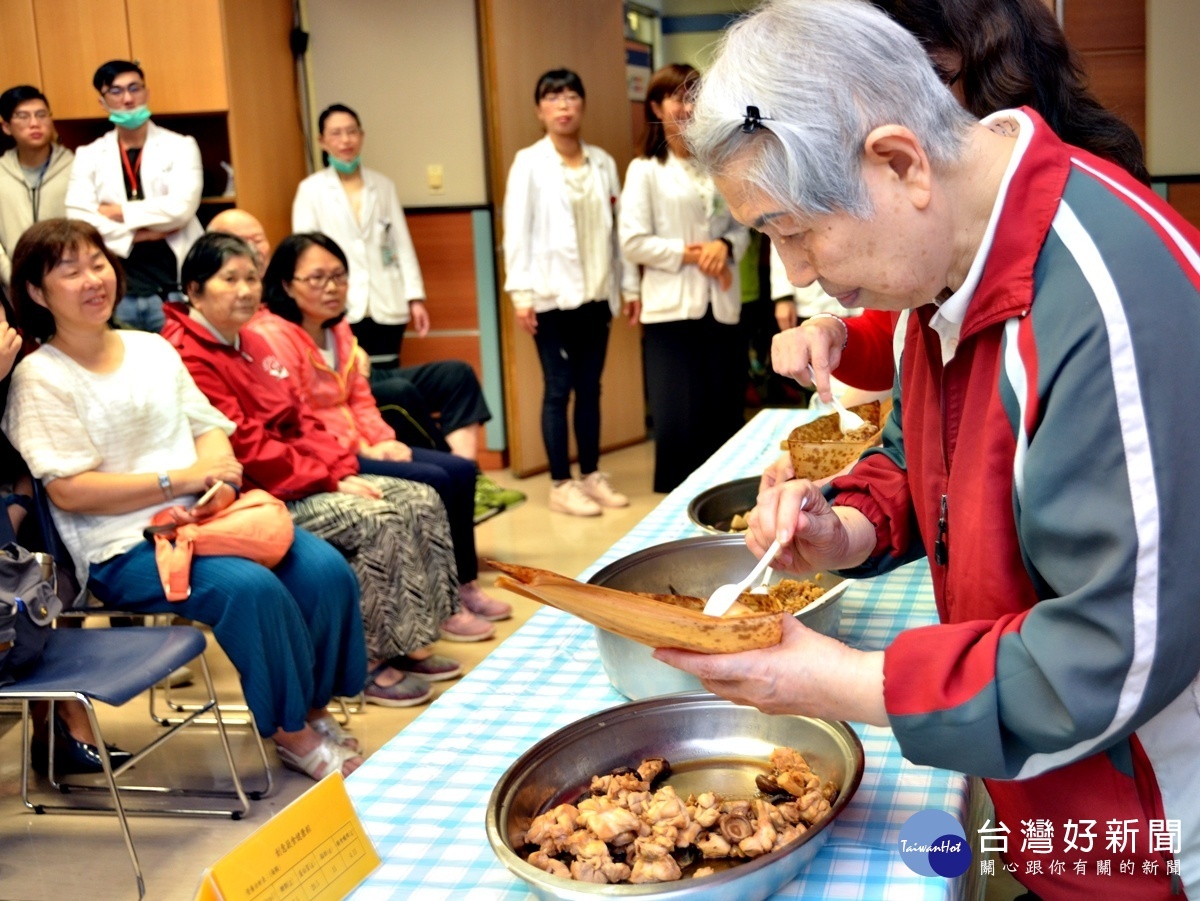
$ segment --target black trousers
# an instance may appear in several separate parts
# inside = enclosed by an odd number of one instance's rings
[[[737,325],[723,325],[714,319],[710,308],[701,319],[643,325],[643,346],[646,383],[654,437],[656,441],[654,491],[667,493],[675,488],[744,424],[745,369],[746,353],[742,334]]]
[[[382,325],[366,319],[351,325],[361,347],[371,356],[398,355],[396,364],[376,363],[372,365],[370,383],[377,404],[385,421],[396,431],[398,439],[411,446],[449,452],[444,435],[462,428],[490,421],[492,417],[474,370],[464,362],[456,360],[437,361],[410,367],[399,367],[399,351],[406,327],[402,325]]]
[[[597,471],[599,461],[601,376],[604,367],[611,324],[611,311],[607,300],[585,302],[580,308],[538,313],[535,340],[544,376],[544,389],[541,420],[543,438],[553,480],[559,481],[571,478],[567,411],[572,391],[575,395],[573,421],[581,476]]]

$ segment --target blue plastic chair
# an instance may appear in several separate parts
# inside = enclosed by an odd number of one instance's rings
[[[251,809],[236,769],[204,656],[206,640],[202,631],[190,626],[127,629],[74,629],[52,630],[43,658],[33,673],[17,682],[0,688],[0,700],[21,701],[22,717],[22,799],[27,807],[39,814],[49,812],[116,812],[142,899],[145,884],[125,814],[216,815],[239,819]],[[31,801],[29,793],[31,702],[58,701],[78,700],[85,706],[97,744],[111,805],[61,804]],[[198,665],[210,699],[195,712],[148,743],[119,768],[112,767],[93,701],[119,707],[142,693],[184,664]],[[117,779],[205,712],[212,715],[230,774],[233,791],[188,791],[162,786],[118,786]],[[219,796],[237,799],[228,808],[155,806],[146,808],[126,808],[122,794],[147,793],[160,800],[165,796]],[[103,787],[54,782],[53,768],[55,735],[50,729],[50,782],[64,794],[103,791]]]

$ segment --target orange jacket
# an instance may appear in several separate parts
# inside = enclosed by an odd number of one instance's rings
[[[395,431],[381,418],[367,379],[358,370],[356,356],[357,342],[348,323],[342,320],[330,329],[334,340],[337,369],[331,368],[315,342],[303,328],[263,309],[244,327],[264,339],[291,374],[293,384],[303,400],[344,447],[358,453],[365,447],[395,438]]]

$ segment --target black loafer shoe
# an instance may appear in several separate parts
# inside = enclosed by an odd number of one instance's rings
[[[103,768],[97,747],[73,738],[60,719],[55,716],[55,772],[60,775],[103,772]],[[48,742],[35,736],[31,742],[31,763],[35,771],[45,776],[48,771]],[[109,744],[107,748],[112,768],[117,769],[132,757],[132,753]]]

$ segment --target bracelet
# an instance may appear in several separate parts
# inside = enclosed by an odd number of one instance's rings
[[[809,317],[810,320],[818,318],[831,318],[835,320],[841,325],[844,335],[843,339],[842,350],[846,348],[848,341],[849,332],[847,323],[839,316],[830,312],[819,312]]]
[[[174,499],[173,489],[169,475],[165,470],[157,474],[158,484],[166,499],[170,500]]]

